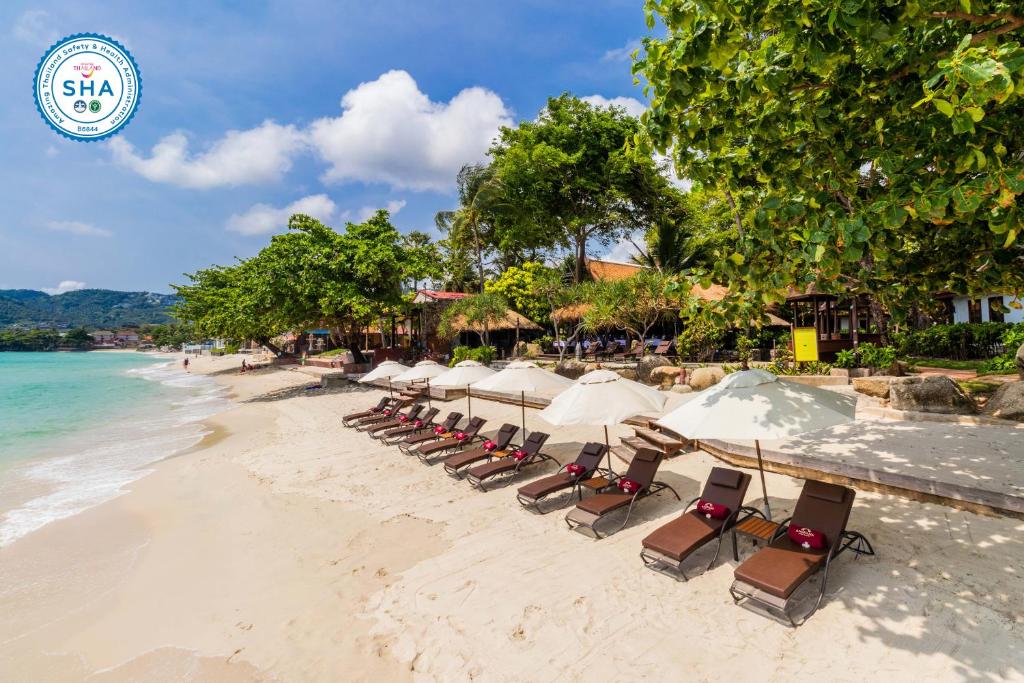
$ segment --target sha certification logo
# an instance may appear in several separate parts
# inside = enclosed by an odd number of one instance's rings
[[[113,39],[99,34],[84,33],[65,37],[47,50],[37,66],[34,81],[34,94],[37,108],[46,123],[60,134],[73,140],[88,141],[105,139],[117,133],[132,119],[140,104],[141,80],[138,66],[126,48]]]

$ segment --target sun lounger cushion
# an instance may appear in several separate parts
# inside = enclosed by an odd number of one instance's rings
[[[708,481],[712,484],[719,486],[735,489],[739,487],[743,478],[743,473],[738,471],[719,467],[714,467],[711,472]]]
[[[848,490],[842,486],[811,480],[805,482],[804,494],[810,497],[834,503],[843,503]]]
[[[628,505],[633,498],[633,494],[619,493],[600,493],[593,496],[588,497],[577,503],[577,508],[596,515],[601,516],[619,508]]]
[[[827,557],[827,550],[808,550],[796,545],[787,537],[782,537],[753,555],[735,569],[735,578],[777,597],[785,599],[811,574],[824,564]]]
[[[560,490],[571,487],[576,482],[576,476],[568,473],[559,473],[538,480],[525,485],[518,490],[519,494],[528,499],[535,499],[543,497]]]
[[[811,549],[820,550],[827,547],[826,538],[822,532],[805,527],[799,527],[791,524],[787,529],[787,536],[796,544],[802,547]]]
[[[696,510],[702,515],[710,519],[722,520],[727,518],[731,512],[729,508],[724,505],[703,499],[700,499],[696,505]]]
[[[708,519],[695,511],[691,511],[655,530],[642,541],[643,546],[680,561],[691,553],[693,549],[702,545],[719,533],[723,520]]]

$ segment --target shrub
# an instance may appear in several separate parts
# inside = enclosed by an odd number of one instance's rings
[[[870,343],[859,344],[856,350],[856,354],[859,359],[860,366],[874,368],[889,368],[895,361],[897,356],[896,349],[891,346],[878,347]]]
[[[497,353],[495,348],[491,346],[484,346],[472,348],[465,346],[458,346],[453,349],[452,359],[448,365],[453,368],[456,364],[465,360],[474,360],[488,366],[494,359]]]
[[[856,353],[851,348],[837,352],[834,367],[848,369],[857,367],[857,360]]]
[[[936,325],[923,330],[907,331],[891,335],[891,339],[899,355],[906,356],[945,358],[960,360],[992,357],[1000,353],[1000,346],[1006,342],[1002,340],[1003,335],[1015,326],[1005,323],[986,322],[988,323],[959,323],[947,325]]]
[[[712,351],[723,341],[724,331],[712,323],[704,319],[697,317],[687,322],[682,333],[678,337],[676,343],[677,352],[683,359],[709,360]]]
[[[229,355],[238,353],[239,349],[239,344],[232,342],[226,342],[224,349],[224,353]]]
[[[346,354],[349,350],[345,348],[335,348],[318,354],[318,358],[328,358]]]
[[[978,374],[1009,374],[1015,372],[1017,368],[1015,358],[1017,349],[1024,343],[1024,323],[1008,326],[1003,333],[1000,340],[1003,350],[1002,354],[988,360],[978,368]]]

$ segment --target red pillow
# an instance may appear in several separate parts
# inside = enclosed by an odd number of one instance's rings
[[[445,429],[443,426],[439,425],[434,427],[434,433],[440,435],[444,433],[445,433]]]
[[[424,422],[420,419],[416,419],[413,424],[416,428],[422,427]]]
[[[576,463],[569,463],[566,467],[567,473],[574,477],[578,477],[582,475],[586,472],[586,467],[580,464]]]
[[[513,451],[512,455],[516,461],[521,461],[526,458],[528,454],[525,450],[521,449],[516,449],[518,450]]]
[[[491,440],[488,440],[483,443],[483,449],[488,452],[493,451],[497,449],[497,443]]]
[[[468,434],[464,434],[466,433],[460,431],[455,433],[454,436],[455,439],[461,441],[466,439]]]
[[[390,416],[392,413],[393,412],[389,409],[386,409],[382,411],[385,416]]]
[[[725,519],[729,516],[730,510],[726,506],[702,499],[697,502],[696,509],[699,513],[704,515],[707,519]]]
[[[404,423],[408,421],[408,419],[409,419],[407,415],[401,415],[397,418],[400,423]]]
[[[636,481],[626,478],[621,478],[616,485],[623,493],[629,494],[633,494],[637,492],[641,489],[641,485]]]
[[[797,527],[791,524],[787,529],[787,534],[790,540],[806,549],[812,549],[819,550],[826,548],[826,539],[822,532],[805,527]]]

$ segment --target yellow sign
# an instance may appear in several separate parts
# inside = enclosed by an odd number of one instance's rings
[[[817,342],[817,330],[813,327],[800,327],[793,329],[794,353],[794,360],[798,362],[813,361],[819,361]]]

